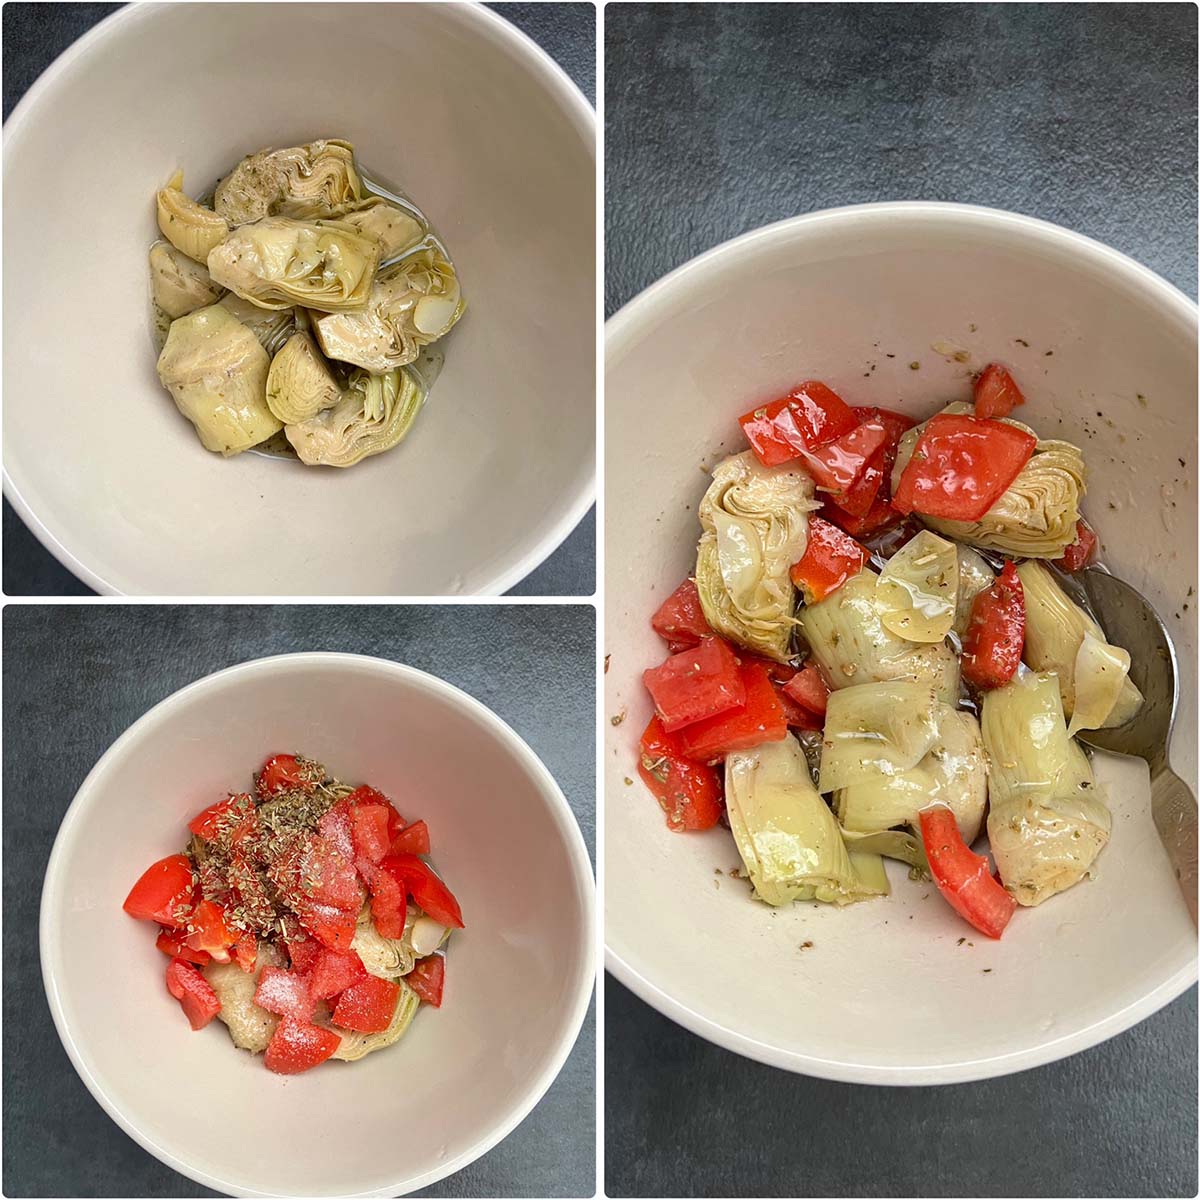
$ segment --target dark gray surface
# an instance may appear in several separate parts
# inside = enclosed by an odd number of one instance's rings
[[[463,688],[497,712],[531,745],[559,781],[594,856],[595,615],[591,606],[169,606],[100,603],[88,605],[7,605],[4,611],[3,1046],[4,1058],[3,1191],[6,1196],[195,1196],[214,1195],[158,1162],[119,1130],[87,1092],[58,1041],[42,990],[37,941],[39,894],[52,842],[71,798],[97,759],[124,729],[160,700],[199,677],[242,661],[290,651],[335,650],[370,654],[420,667]],[[475,1164],[419,1194],[433,1196],[592,1196],[595,1176],[594,1017],[592,1012],[558,1080],[517,1130]]]
[[[949,199],[1015,210],[1066,225],[1117,247],[1196,295],[1196,7],[1189,5],[607,5],[606,22],[606,302],[610,313],[671,269],[732,236],[797,213],[851,203],[895,199]],[[606,989],[606,1190],[613,1196],[735,1195],[1194,1195],[1197,1189],[1196,990],[1128,1033],[1061,1063],[991,1082],[926,1089],[872,1089],[797,1077],[740,1058],[683,1031],[610,979]]]
[[[773,221],[818,209],[871,201],[917,199],[967,202],[1012,210],[1063,224],[1129,254],[1195,296],[1197,10],[1193,4],[817,5],[611,4],[606,7],[606,306],[610,313],[664,274],[718,243]]]
[[[66,48],[121,4],[18,3],[13,0],[3,6],[3,114],[5,119],[33,82]],[[593,103],[595,99],[595,9],[591,3],[497,3],[488,5],[530,37],[550,55]],[[92,595],[92,591],[58,563],[31,534],[5,498],[3,505],[3,592],[15,596]],[[595,511],[593,507],[552,556],[511,589],[510,594],[535,596],[590,595],[595,591]]]

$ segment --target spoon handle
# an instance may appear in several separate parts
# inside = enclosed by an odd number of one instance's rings
[[[1151,781],[1151,804],[1153,820],[1166,850],[1193,922],[1197,924],[1197,802],[1188,785],[1166,764]]]

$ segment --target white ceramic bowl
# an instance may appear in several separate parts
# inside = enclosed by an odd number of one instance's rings
[[[892,869],[893,896],[842,910],[803,903],[774,913],[749,899],[747,884],[713,874],[739,862],[729,831],[673,835],[636,775],[636,744],[651,710],[639,674],[665,655],[648,617],[694,565],[696,507],[707,481],[698,467],[744,446],[735,417],[804,378],[823,378],[851,403],[886,405],[925,416],[949,399],[969,397],[968,375],[992,358],[1010,363],[1029,401],[1021,416],[1046,434],[1082,445],[1091,471],[1085,509],[1098,527],[1109,565],[1147,595],[1166,619],[1180,657],[1182,696],[1173,759],[1181,775],[1195,780],[1195,599],[1185,600],[1196,581],[1196,308],[1178,292],[1129,258],[1065,230],[1012,214],[953,205],[906,203],[848,208],[801,217],[748,234],[685,265],[629,304],[609,323],[606,371],[607,714],[628,710],[628,720],[608,729],[605,840],[607,960],[617,977],[666,1014],[716,1043],[776,1066],[847,1081],[904,1084],[976,1079],[1030,1067],[1093,1045],[1162,1007],[1196,978],[1195,936],[1151,822],[1145,765],[1108,758],[1098,768],[1110,788],[1115,830],[1096,879],[1015,918],[999,944],[975,936],[939,898]],[[965,365],[931,347],[970,351]]]
[[[6,494],[48,550],[99,592],[139,594],[398,595],[503,592],[541,562],[572,529],[593,499],[595,406],[595,137],[593,110],[559,68],[525,36],[482,6],[449,4],[139,4],[113,15],[71,48],[34,85],[6,124],[4,154],[4,456]],[[146,253],[156,234],[152,194],[179,165],[189,186],[208,186],[244,154],[319,136],[348,137],[368,169],[408,190],[443,233],[459,269],[470,308],[447,342],[446,368],[405,443],[346,471],[309,468],[248,453],[227,461],[204,450],[157,381],[150,329]]]
[[[473,1161],[511,1131],[541,1097],[560,1069],[579,1031],[594,980],[592,877],[582,836],[556,783],[528,746],[493,713],[458,689],[413,668],[349,654],[302,654],[254,661],[204,678],[157,705],[119,738],[84,781],[63,822],[46,873],[40,924],[43,977],[53,1016],[66,1049],[89,1090],[122,1129],[168,1165],[209,1187],[244,1195],[395,1195],[428,1185]],[[266,754],[284,749],[310,754],[348,782],[368,781],[392,797],[403,815],[429,820],[436,862],[462,903],[467,928],[450,939],[444,1006],[419,1012],[403,1042],[352,1064],[331,1064],[292,1078],[267,1072],[260,1057],[236,1051],[219,1021],[193,1034],[164,987],[165,958],[154,946],[153,928],[120,910],[128,889],[148,864],[179,849],[189,816],[232,788],[245,787]]]

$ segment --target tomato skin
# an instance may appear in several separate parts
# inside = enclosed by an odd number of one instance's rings
[[[185,854],[174,854],[160,860],[147,869],[133,886],[123,905],[124,911],[133,918],[153,921],[172,928],[181,928],[187,919],[178,915],[180,909],[191,906],[194,884],[191,862]]]
[[[819,489],[829,493],[835,501],[844,501],[867,470],[872,459],[885,448],[888,432],[881,422],[872,421],[859,425],[835,441],[811,451],[805,451],[800,455],[805,468]]]
[[[662,603],[651,619],[651,625],[655,632],[670,644],[682,648],[697,645],[703,637],[713,636],[713,631],[704,616],[694,578],[687,578]]]
[[[1017,901],[993,878],[987,859],[972,852],[964,843],[953,814],[949,808],[939,806],[923,809],[920,813],[921,832],[932,875],[942,895],[956,912],[982,933],[991,938],[999,939],[1017,907]]]
[[[983,516],[1014,480],[1034,452],[1038,439],[1025,431],[999,421],[978,419],[970,416],[939,413],[926,424],[901,477],[892,502],[897,511],[953,520],[974,521]]]
[[[1071,573],[1081,570],[1093,560],[1098,540],[1097,536],[1085,520],[1080,517],[1076,527],[1076,540],[1066,548],[1061,558],[1055,561],[1055,565],[1066,572]]]
[[[711,763],[733,750],[747,749],[765,742],[782,740],[787,734],[787,719],[768,671],[755,661],[742,664],[741,671],[746,700],[743,707],[690,725],[679,731],[680,745],[685,756],[699,762]]]
[[[834,391],[821,381],[805,381],[787,395],[742,415],[739,420],[746,438],[759,460],[768,466],[776,466],[800,457],[802,451],[817,449],[850,432],[858,423],[853,411]]]
[[[297,1074],[315,1067],[332,1056],[341,1044],[341,1038],[335,1033],[290,1016],[282,1018],[264,1055],[264,1064],[268,1070],[282,1074]]]
[[[1008,370],[997,362],[986,366],[975,381],[974,390],[975,415],[980,418],[1001,418],[1009,416],[1014,408],[1025,403],[1025,398]]]
[[[267,798],[280,792],[295,788],[311,792],[315,786],[312,781],[304,778],[303,770],[295,755],[280,754],[269,757],[263,767],[256,782],[256,789],[260,797]]]
[[[1025,608],[1022,585],[1013,562],[1009,560],[993,584],[974,598],[970,619],[962,640],[961,670],[963,678],[978,689],[985,690],[1002,686],[1013,678],[1021,661],[1025,634]]]
[[[342,1028],[365,1033],[381,1032],[387,1028],[394,1015],[400,991],[399,985],[391,981],[369,975],[343,991],[338,1000],[331,1018],[333,1023]]]
[[[391,842],[389,853],[396,854],[407,853],[421,855],[427,855],[431,853],[431,841],[427,824],[424,820],[418,820],[401,830]]]
[[[721,778],[712,766],[696,763],[685,757],[678,735],[669,734],[663,727],[659,717],[654,714],[641,738],[638,772],[640,776],[657,800],[666,817],[668,827],[675,832],[706,830],[716,825],[723,810]]]
[[[166,983],[169,993],[179,1001],[193,1031],[204,1028],[221,1010],[221,1004],[211,986],[194,965],[176,957],[168,964],[166,972]]]
[[[729,644],[718,638],[711,637],[702,640],[698,646],[673,655],[658,667],[643,672],[643,681],[655,704],[656,710],[668,732],[673,732],[689,724],[741,706],[746,698],[739,672],[738,660]]]
[[[436,954],[417,961],[413,969],[405,979],[422,1001],[436,1008],[441,1006],[444,988],[445,972],[445,959],[443,955]]]
[[[388,871],[420,908],[433,919],[443,925],[458,928],[464,927],[461,909],[454,895],[446,885],[422,859],[410,853],[386,857],[380,865],[380,869]]]
[[[803,556],[791,569],[792,583],[803,592],[806,603],[815,603],[827,597],[860,572],[869,557],[865,548],[836,526],[818,517],[810,517],[807,546]]]

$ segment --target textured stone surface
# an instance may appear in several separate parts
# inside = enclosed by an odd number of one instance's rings
[[[30,3],[3,6],[3,111],[5,119],[22,96],[51,62],[91,27],[122,5]],[[595,92],[595,8],[589,3],[500,3],[489,5],[543,47],[594,104]],[[3,591],[9,595],[89,595],[93,592],[56,561],[38,542],[5,499],[3,506]],[[591,595],[595,589],[595,512],[594,507],[551,557],[512,589],[513,595]]]
[[[3,1044],[4,1059],[3,1190],[7,1196],[201,1196],[214,1194],[171,1170],[136,1145],[109,1119],[78,1078],[58,1039],[42,989],[37,932],[41,885],[52,844],[67,807],[88,771],[122,731],[159,701],[192,681],[235,663],[285,652],[317,650],[363,653],[408,663],[456,684],[499,713],[531,746],[558,780],[594,853],[595,616],[591,606],[173,606],[107,605],[7,606],[4,613]],[[595,1176],[594,1017],[591,1012],[559,1078],[519,1128],[480,1160],[421,1194],[452,1197],[592,1196]]]
[[[804,211],[891,198],[953,200],[1015,210],[1059,223],[1114,245],[1196,295],[1196,9],[1188,5],[609,5],[606,10],[606,303],[610,313],[665,273],[728,238]],[[1066,1061],[987,1083],[924,1089],[871,1089],[795,1076],[737,1057],[673,1025],[610,978],[606,990],[606,1188],[613,1196],[1194,1195],[1196,1190],[1196,990],[1126,1034]]]

